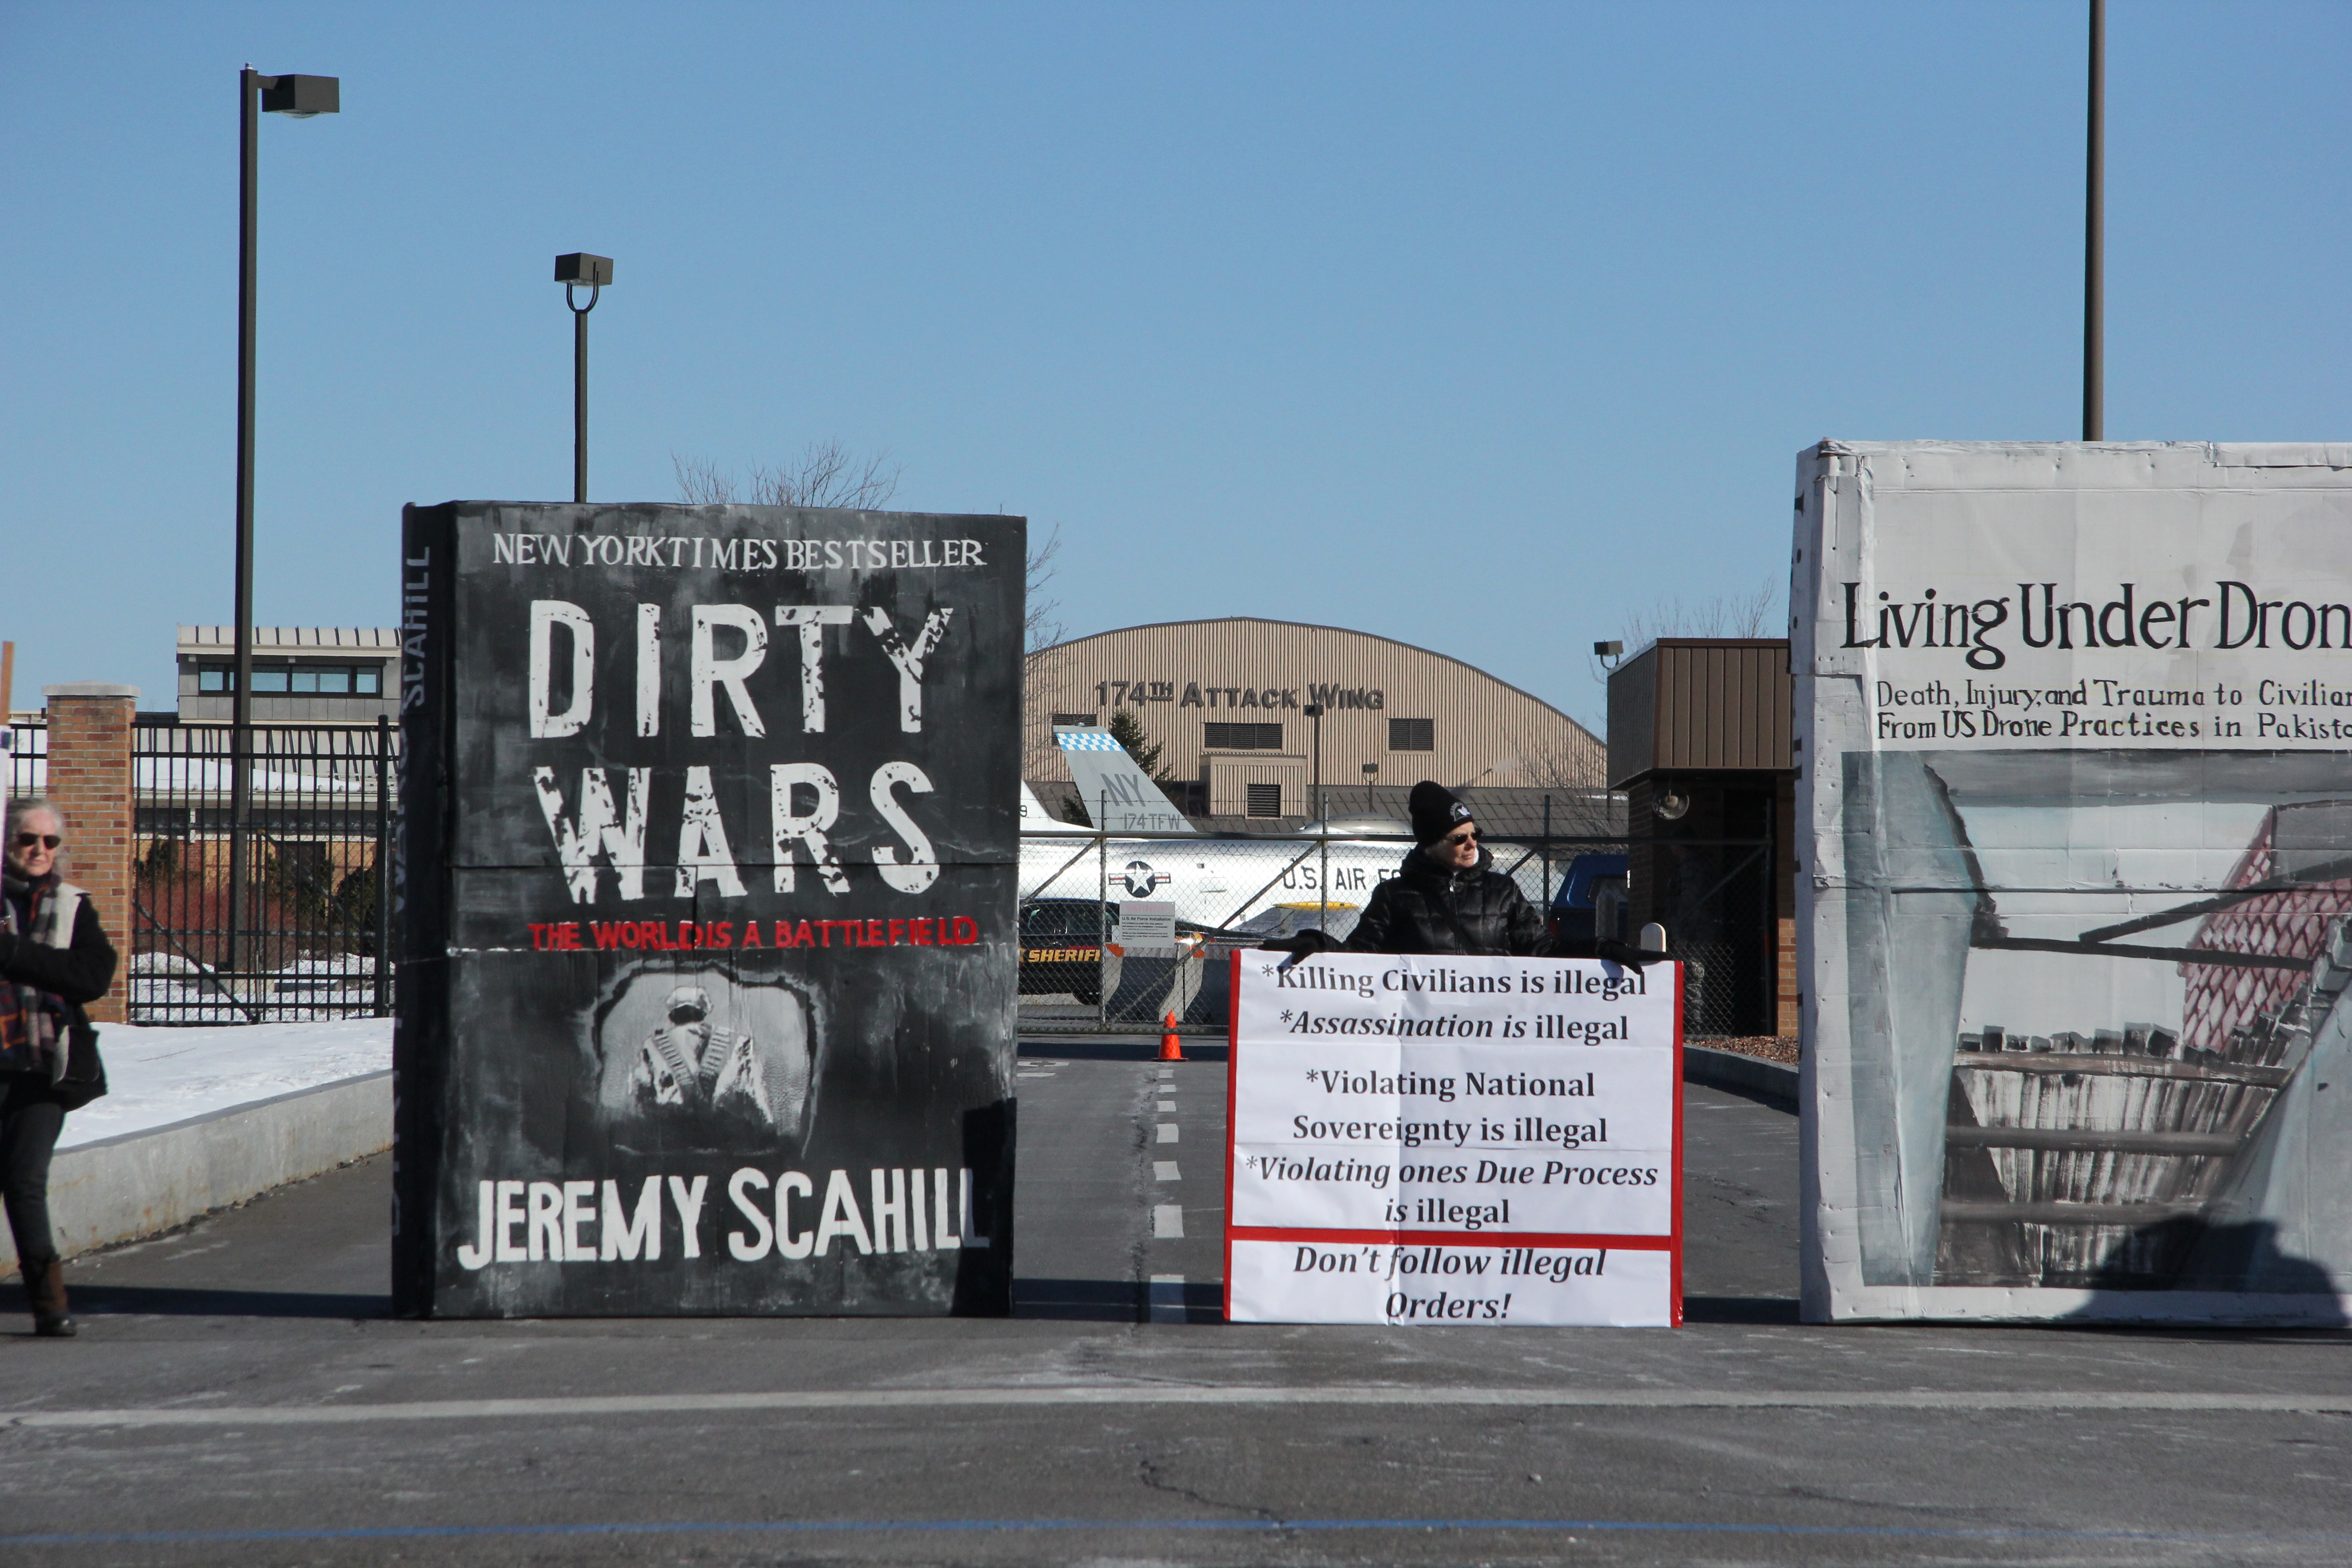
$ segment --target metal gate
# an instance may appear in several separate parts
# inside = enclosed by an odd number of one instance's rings
[[[391,1010],[390,916],[389,858],[396,805],[398,731],[381,719],[374,727],[264,725],[250,729],[245,897],[232,900],[232,730],[216,726],[160,726],[134,731],[135,864],[131,1006],[134,1022],[215,1023],[310,1020],[388,1015]],[[232,910],[241,901],[242,920],[232,925]]]

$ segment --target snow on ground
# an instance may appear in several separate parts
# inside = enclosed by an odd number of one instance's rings
[[[392,1018],[366,1018],[342,1021],[201,1027],[100,1026],[100,1047],[110,1093],[68,1115],[58,1146],[63,1148],[152,1129],[346,1079],[387,1070],[391,1065]]]

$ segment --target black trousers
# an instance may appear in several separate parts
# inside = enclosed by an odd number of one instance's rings
[[[57,1252],[48,1215],[47,1188],[52,1154],[62,1127],[65,1110],[44,1075],[14,1073],[0,1076],[0,1188],[19,1261],[54,1258]]]

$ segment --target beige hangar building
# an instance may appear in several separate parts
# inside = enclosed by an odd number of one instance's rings
[[[1139,721],[1172,800],[1190,816],[1266,827],[1366,814],[1402,817],[1405,791],[1424,777],[1466,793],[1486,816],[1507,805],[1532,828],[1540,796],[1553,801],[1562,832],[1580,807],[1606,798],[1607,747],[1598,737],[1549,704],[1456,658],[1386,637],[1337,627],[1245,617],[1134,626],[1067,641],[1029,655],[1026,667],[1023,773],[1048,801],[1072,788],[1052,731],[1055,724],[1107,725],[1121,710]],[[1319,703],[1322,811],[1315,808],[1316,723],[1306,710]]]

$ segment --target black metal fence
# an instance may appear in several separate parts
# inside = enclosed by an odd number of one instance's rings
[[[135,858],[127,1001],[132,1022],[197,1025],[385,1016],[391,1009],[389,852],[398,805],[398,730],[379,725],[260,725],[250,730],[245,919],[231,930],[232,730],[221,725],[142,725],[133,731]],[[1147,1031],[1173,1013],[1181,1024],[1222,1028],[1222,988],[1209,973],[1227,952],[1326,918],[1342,939],[1379,876],[1391,874],[1409,846],[1286,836],[1106,837],[1076,829],[1066,836],[1024,837],[1022,1026]],[[1769,1033],[1777,971],[1771,847],[1768,840],[1530,837],[1489,841],[1496,864],[1570,934],[1628,938],[1628,875],[1656,879],[1647,905],[1667,913],[1674,956],[1685,963],[1685,1025],[1692,1036]],[[1123,900],[1181,895],[1182,957],[1127,960],[1116,921]],[[15,726],[10,796],[44,794],[47,731],[37,722]]]
[[[242,921],[231,924],[233,731],[225,725],[140,725],[132,733],[134,827],[131,932],[123,974],[129,1019],[141,1024],[226,1024],[320,1020],[388,1015],[391,1011],[390,921],[389,853],[396,811],[398,731],[382,721],[376,725],[256,725],[248,731],[246,882]],[[47,737],[43,726],[17,724],[14,733],[11,797],[45,794]]]

